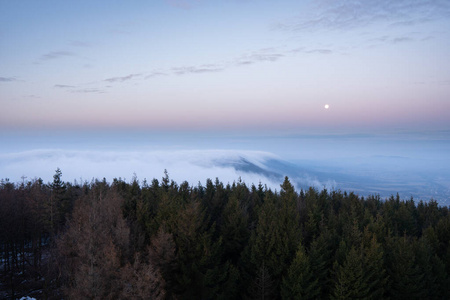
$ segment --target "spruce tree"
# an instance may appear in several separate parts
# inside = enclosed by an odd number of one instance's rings
[[[389,283],[390,283],[388,295],[396,299],[423,299],[426,294],[424,278],[424,274],[416,262],[416,255],[413,246],[413,241],[404,235],[403,237],[392,237],[388,239],[386,252],[388,253],[387,257],[388,273],[390,278]]]
[[[281,295],[283,299],[317,299],[320,291],[318,280],[314,275],[311,269],[310,260],[306,253],[304,247],[300,244],[296,253],[296,255],[287,272],[283,279],[281,287]]]
[[[370,290],[369,283],[365,275],[363,254],[359,250],[354,247],[352,247],[348,253],[343,264],[341,265],[336,262],[334,267],[335,271],[335,287],[332,295],[332,299],[368,299]]]
[[[328,299],[331,288],[330,272],[332,268],[333,264],[333,234],[329,230],[325,229],[321,233],[311,244],[308,254],[312,272],[314,277],[318,279],[318,299]]]
[[[248,216],[244,213],[237,195],[233,193],[230,197],[224,209],[222,219],[223,223],[221,227],[221,235],[223,240],[224,254],[225,259],[230,260],[234,263],[237,263],[242,251],[246,245],[250,234],[248,228]]]
[[[386,289],[386,285],[388,281],[388,277],[384,265],[384,254],[382,245],[378,243],[375,234],[369,232],[367,228],[366,228],[363,235],[363,240],[362,244],[363,250],[363,263],[365,271],[365,274],[369,288],[369,294],[367,298],[375,300],[384,298]]]

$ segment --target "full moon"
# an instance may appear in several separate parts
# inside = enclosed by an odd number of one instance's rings
[[[327,109],[329,109],[329,105],[327,104],[325,104],[324,108]]]

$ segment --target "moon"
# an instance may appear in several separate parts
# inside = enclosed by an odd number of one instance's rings
[[[329,109],[329,105],[327,104],[325,104],[324,107],[325,109]]]

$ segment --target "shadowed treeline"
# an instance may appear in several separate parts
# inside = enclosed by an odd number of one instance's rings
[[[383,200],[376,196],[363,198],[351,193],[313,189],[296,191],[287,176],[277,192],[260,185],[248,186],[240,180],[226,186],[218,180],[207,180],[206,185],[192,186],[185,181],[179,185],[170,179],[167,173],[160,181],[140,182],[135,178],[129,183],[117,178],[110,184],[106,180],[72,184],[61,181],[62,172],[58,169],[52,183],[44,184],[41,179],[15,184],[3,179],[0,185],[1,297],[13,299],[25,295],[54,299],[238,299],[445,299],[450,296],[448,290],[450,267],[450,216],[447,207],[439,207],[435,201],[423,202],[401,201],[398,196]]]

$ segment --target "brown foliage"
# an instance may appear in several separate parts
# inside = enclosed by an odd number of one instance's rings
[[[69,299],[81,299],[85,298],[96,299],[163,299],[165,294],[164,289],[165,284],[160,271],[148,258],[153,257],[168,256],[167,260],[172,258],[174,250],[169,250],[170,244],[166,235],[161,232],[160,239],[155,239],[154,256],[147,254],[142,257],[138,254],[130,260],[129,252],[130,229],[123,217],[122,210],[123,199],[112,188],[105,196],[97,195],[94,191],[78,200],[75,205],[72,218],[69,222],[67,232],[57,241],[57,245],[60,258],[60,266],[64,281],[64,291]]]
[[[135,260],[133,264],[128,264],[121,270],[123,289],[121,295],[122,298],[127,299],[165,299],[165,289],[164,291],[165,282],[160,272],[151,262],[147,262],[138,255],[136,255]]]

